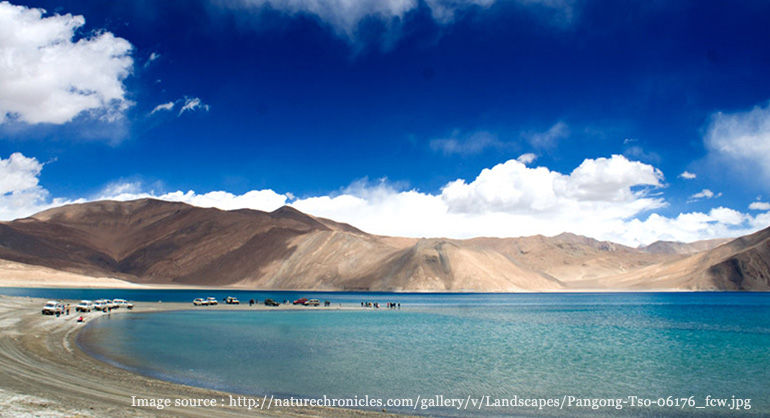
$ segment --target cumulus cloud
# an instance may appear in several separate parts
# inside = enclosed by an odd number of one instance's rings
[[[608,159],[587,160],[569,174],[554,172],[544,167],[528,168],[518,161],[512,160],[484,171],[473,181],[457,180],[445,186],[440,194],[423,193],[417,190],[401,190],[384,182],[376,184],[358,184],[335,195],[298,199],[290,205],[307,213],[349,223],[371,233],[398,236],[468,238],[481,236],[512,237],[541,234],[550,236],[568,232],[635,246],[651,243],[658,240],[691,241],[714,238],[734,237],[754,232],[770,225],[770,211],[753,217],[727,208],[716,208],[707,213],[696,212],[681,214],[674,218],[659,215],[652,210],[666,204],[660,198],[651,198],[643,191],[633,191],[635,187],[661,187],[662,173],[653,167],[615,156]],[[583,187],[592,190],[587,194],[582,192]]]
[[[689,171],[685,171],[679,175],[679,177],[688,180],[694,179],[697,177],[696,174],[688,172]]]
[[[7,159],[0,158],[0,220],[10,220],[26,217],[47,209],[64,205],[99,200],[117,200],[122,201],[149,198],[187,203],[199,207],[215,207],[225,210],[250,209],[272,211],[285,205],[294,197],[290,194],[279,194],[271,190],[254,190],[240,195],[222,191],[214,191],[200,194],[193,191],[178,191],[162,193],[147,190],[141,182],[119,181],[107,185],[98,193],[92,196],[74,199],[60,198],[50,198],[50,193],[39,184],[39,177],[44,165],[34,158],[27,157],[19,153],[14,153]]]
[[[476,132],[469,135],[463,135],[458,131],[454,131],[449,138],[434,139],[430,142],[430,146],[433,150],[442,152],[446,155],[450,155],[454,154],[461,155],[470,155],[479,154],[489,148],[502,148],[506,145],[498,139],[496,135],[485,131]]]
[[[296,198],[290,193],[280,193],[267,189],[238,194],[221,191],[202,193],[194,191],[155,192],[146,188],[141,182],[119,181],[107,186],[99,193],[84,200],[49,199],[49,193],[37,183],[43,166],[36,159],[14,154],[6,160],[0,160],[0,219],[6,220],[26,216],[53,206],[90,200],[127,200],[153,198],[227,210],[244,208],[271,211],[288,204],[306,213],[348,223],[371,233],[394,236],[468,238],[481,236],[512,237],[541,234],[550,236],[568,232],[635,246],[661,240],[688,241],[741,236],[770,226],[770,204],[755,201],[749,208],[763,212],[752,215],[720,206],[707,212],[682,213],[674,217],[662,216],[654,210],[667,205],[660,196],[653,196],[652,191],[665,186],[663,174],[655,167],[616,155],[609,158],[587,159],[569,173],[561,173],[545,167],[528,167],[523,161],[511,160],[484,170],[473,180],[458,179],[445,185],[439,193],[426,193],[382,180],[376,182],[358,181],[336,193]],[[535,161],[529,156],[522,159],[530,164]]]
[[[217,208],[225,210],[250,209],[268,211],[273,211],[285,205],[288,199],[287,195],[279,194],[271,190],[255,190],[239,195],[223,191],[215,191],[199,194],[191,190],[186,192],[178,191],[166,193],[141,192],[136,189],[134,184],[125,184],[125,191],[115,194],[110,194],[111,190],[105,190],[96,200],[116,200],[123,201],[147,198],[152,198],[162,200],[187,203],[198,207]]]
[[[200,98],[195,97],[191,98],[185,98],[185,101],[180,110],[178,114],[179,117],[184,113],[190,111],[194,111],[198,110],[205,111],[209,111],[210,109],[209,105],[203,103]]]
[[[765,107],[756,107],[747,112],[727,113],[718,112],[712,116],[704,140],[711,157],[732,167],[737,170],[748,170],[752,173],[759,173],[766,181],[770,180],[770,128],[770,104]]]
[[[0,209],[3,219],[7,220],[27,216],[37,211],[49,207],[45,204],[49,193],[39,185],[38,178],[44,166],[34,158],[29,158],[19,153],[14,153],[7,159],[0,158]]]
[[[64,124],[85,113],[109,121],[119,118],[133,103],[127,99],[123,82],[133,68],[132,45],[126,40],[104,31],[80,38],[76,37],[76,31],[85,24],[84,16],[62,15],[45,16],[45,10],[12,5],[4,1],[0,5],[0,124],[11,120],[32,124],[44,123]]]
[[[255,190],[239,195],[224,191],[213,191],[200,194],[191,190],[160,193],[151,190],[147,191],[141,181],[118,181],[105,186],[101,192],[94,196],[89,200],[111,200],[124,201],[148,198],[170,201],[187,203],[198,207],[217,208],[224,210],[251,209],[267,211],[272,211],[285,205],[292,198],[291,194],[279,194],[271,190]]]
[[[642,211],[662,207],[662,199],[646,197],[646,190],[633,191],[632,187],[643,186],[659,187],[663,178],[662,173],[653,167],[642,163],[629,161],[623,156],[616,155],[609,158],[587,159],[568,176],[542,167],[531,168],[515,159],[482,171],[474,181],[469,183],[461,179],[451,182],[443,188],[441,196],[447,205],[448,211],[454,213],[496,213],[556,215],[580,212],[607,211],[614,217],[630,217]]]
[[[770,225],[770,212],[763,213],[753,217],[728,208],[719,207],[713,209],[706,213],[702,212],[683,213],[671,218],[656,214],[652,214],[644,220],[635,219],[621,225],[624,229],[616,234],[617,238],[624,235],[632,240],[625,240],[628,244],[635,242],[646,245],[659,240],[689,242],[708,239],[737,237],[755,232]],[[613,239],[613,234],[607,234],[608,239]],[[624,242],[624,240],[616,239],[620,242]]]

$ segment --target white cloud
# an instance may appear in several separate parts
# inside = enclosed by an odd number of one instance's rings
[[[441,25],[451,24],[459,12],[474,8],[487,8],[493,5],[497,0],[344,0],[243,0],[235,1],[213,0],[219,7],[258,10],[268,8],[290,14],[305,14],[315,16],[333,29],[336,35],[351,42],[358,41],[360,23],[370,20],[382,21],[387,30],[397,31],[409,13],[427,6],[433,19]],[[572,20],[573,10],[573,0],[517,0],[517,3],[527,6],[536,6],[556,13],[550,15],[561,23],[568,23]]]
[[[473,182],[467,183],[461,179],[449,183],[443,188],[441,196],[449,212],[471,214],[494,213],[505,213],[513,215],[528,215],[545,218],[556,216],[571,218],[579,214],[621,219],[633,216],[643,211],[658,208],[664,204],[661,199],[647,197],[644,190],[632,191],[632,187],[646,186],[661,187],[662,173],[653,167],[642,163],[629,161],[622,156],[616,155],[610,158],[587,159],[568,176],[542,167],[530,168],[515,159],[483,171]]]
[[[533,147],[543,149],[549,149],[555,147],[559,140],[566,138],[571,134],[570,129],[566,123],[559,121],[544,132],[531,132],[523,134],[524,138],[528,140]]]
[[[625,149],[623,153],[626,157],[650,163],[660,163],[661,159],[660,155],[654,152],[648,152],[644,150],[641,146],[630,146]]]
[[[185,97],[175,101],[171,101],[157,105],[148,115],[152,115],[162,111],[172,111],[179,103],[181,107],[176,117],[181,117],[183,113],[194,111],[210,111],[210,106],[203,103],[201,99],[197,97]]]
[[[0,124],[12,120],[33,124],[42,123],[63,124],[86,112],[92,116],[111,121],[120,117],[133,103],[127,99],[123,80],[130,74],[133,64],[131,56],[132,45],[124,39],[116,37],[111,32],[99,32],[88,37],[76,39],[76,31],[85,24],[84,16],[58,15],[44,17],[45,10],[12,5],[3,1],[0,5]]]
[[[481,236],[512,237],[541,234],[550,236],[568,232],[634,246],[659,240],[690,241],[713,238],[737,237],[770,226],[770,205],[759,201],[751,204],[750,209],[765,211],[754,216],[720,206],[707,212],[682,213],[674,217],[665,217],[653,211],[667,204],[661,197],[650,197],[650,191],[664,186],[662,173],[654,167],[616,155],[609,158],[587,159],[567,175],[544,167],[529,167],[520,161],[512,160],[484,170],[472,182],[459,179],[449,183],[437,194],[403,189],[384,180],[376,182],[358,181],[338,193],[295,199],[291,193],[278,193],[272,190],[254,190],[240,195],[222,191],[199,193],[192,191],[159,192],[149,191],[139,182],[121,181],[109,185],[100,193],[87,199],[49,199],[49,193],[37,183],[44,164],[18,153],[0,161],[0,219],[10,220],[63,204],[105,199],[118,200],[153,198],[227,210],[244,208],[271,211],[288,204],[306,213],[348,223],[371,233],[395,236],[469,238]]]
[[[105,188],[100,195],[92,200],[112,200],[125,201],[146,198],[152,198],[162,200],[187,203],[198,207],[217,208],[224,210],[251,209],[267,211],[273,211],[285,205],[289,199],[288,195],[279,194],[271,190],[255,190],[239,195],[223,191],[215,191],[199,194],[191,190],[186,192],[178,191],[166,193],[141,192],[141,183],[118,183]]]
[[[687,242],[718,238],[731,238],[749,234],[768,227],[770,223],[770,212],[753,217],[730,209],[720,207],[711,210],[707,213],[699,212],[683,213],[673,218],[665,217],[654,213],[644,220],[635,219],[618,226],[624,229],[618,231],[617,237],[625,236],[626,240],[616,239],[616,241],[632,244],[642,244],[646,245],[659,240]],[[607,237],[612,241],[613,235],[608,233]]]
[[[44,165],[35,159],[26,157],[19,153],[14,153],[7,159],[0,158],[0,210],[2,214],[2,219],[12,219],[26,216],[48,207],[45,203],[49,193],[39,185],[38,178]]]
[[[449,138],[435,139],[430,142],[430,147],[434,150],[443,152],[446,155],[458,154],[459,155],[471,155],[478,154],[489,148],[502,148],[506,145],[498,140],[497,136],[485,131],[476,132],[470,135],[461,135],[459,131],[454,131]]]
[[[537,155],[536,155],[532,153],[527,153],[522,155],[517,158],[517,161],[525,165],[529,165],[537,159]]]
[[[182,202],[201,207],[216,207],[224,210],[249,209],[272,211],[285,205],[293,197],[289,194],[282,195],[270,190],[255,190],[239,195],[222,191],[216,191],[200,194],[193,191],[181,192],[157,193],[153,191],[146,191],[142,183],[121,181],[109,184],[100,193],[86,198],[70,199],[49,197],[50,193],[39,184],[39,177],[44,165],[34,158],[30,158],[15,152],[7,159],[0,158],[0,220],[10,220],[26,217],[47,209],[68,204],[99,200],[115,200],[124,201],[145,198],[153,198],[162,200]]]
[[[406,14],[420,6],[421,2],[417,0],[360,0],[356,1],[342,0],[242,0],[234,3],[238,7],[258,8],[267,7],[287,13],[294,14],[302,13],[316,16],[334,29],[338,36],[352,40],[356,39],[359,26],[361,22],[367,19],[375,19],[392,23],[403,20]],[[439,23],[446,24],[452,21],[457,11],[473,6],[489,6],[495,0],[426,0],[425,4],[430,8],[433,18]],[[219,2],[224,7],[233,7],[233,3]]]
[[[756,172],[766,180],[770,181],[770,129],[770,105],[764,108],[758,106],[749,111],[729,114],[720,112],[712,115],[704,140],[711,157],[729,165],[735,169],[748,171],[754,176]]]
[[[688,172],[689,171],[685,171],[679,175],[679,177],[688,180],[694,179],[697,177],[696,174]]]
[[[690,199],[694,200],[707,199],[717,198],[722,196],[721,192],[716,194],[710,190],[708,189],[703,189],[702,191],[697,193],[690,196]]]
[[[715,208],[708,213],[692,212],[669,218],[653,213],[644,218],[639,215],[664,204],[663,200],[647,198],[644,192],[632,192],[628,189],[635,186],[656,187],[662,180],[662,174],[654,168],[616,156],[609,159],[586,160],[568,176],[543,167],[527,168],[520,163],[510,161],[484,171],[471,183],[460,180],[451,183],[438,195],[409,190],[400,191],[386,183],[372,185],[358,184],[337,195],[313,197],[294,201],[291,206],[307,213],[349,223],[371,233],[396,236],[470,238],[480,236],[511,237],[541,234],[551,236],[565,231],[633,246],[651,243],[658,240],[691,241],[714,238],[734,237],[754,232],[770,225],[770,211],[753,217],[728,208]],[[637,181],[606,183],[599,174],[614,175],[621,171],[618,166],[639,176]],[[590,176],[597,180],[597,186],[589,188],[605,191],[592,194],[590,199],[574,190],[587,186]],[[455,185],[460,185],[460,190],[451,190]]]
[[[185,98],[185,102],[178,114],[179,117],[184,113],[188,111],[197,111],[195,110],[209,111],[210,109],[209,105],[205,104],[199,98],[196,97],[192,98]]]
[[[175,103],[173,102],[169,102],[161,104],[160,104],[155,107],[149,114],[151,115],[161,111],[170,111],[174,109]]]
[[[145,63],[144,66],[145,69],[149,67],[153,62],[161,58],[161,54],[154,52],[152,52]]]

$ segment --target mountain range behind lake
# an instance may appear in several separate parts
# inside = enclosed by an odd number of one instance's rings
[[[208,286],[282,290],[510,292],[523,291],[745,290],[770,291],[770,228],[733,240],[722,239],[690,243],[656,242],[646,247],[635,248],[566,233],[554,237],[478,238],[465,240],[434,238],[415,239],[372,235],[346,224],[310,216],[286,206],[272,212],[200,208],[181,203],[146,199],[126,202],[104,201],[64,206],[42,212],[30,217],[0,224],[0,281],[23,269],[29,274],[53,274],[66,286],[70,277],[97,278],[109,277],[142,284]]]

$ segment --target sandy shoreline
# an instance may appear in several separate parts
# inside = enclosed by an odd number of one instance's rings
[[[85,324],[77,322],[74,307],[71,315],[57,318],[40,314],[45,300],[36,298],[0,296],[0,416],[7,417],[151,417],[162,416],[185,417],[300,417],[317,416],[346,418],[367,417],[405,417],[397,414],[322,407],[274,408],[267,410],[249,410],[244,407],[217,406],[213,407],[169,407],[162,409],[132,406],[132,397],[151,399],[185,399],[215,399],[229,403],[229,393],[171,383],[138,375],[102,362],[81,351],[75,343],[77,333]],[[138,302],[133,312],[167,311],[193,308],[189,303],[160,303]],[[202,309],[272,309],[262,306],[256,307],[219,305]],[[105,313],[85,314],[86,322]],[[117,310],[110,315],[126,314],[125,310]]]

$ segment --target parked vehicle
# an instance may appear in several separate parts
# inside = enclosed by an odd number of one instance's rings
[[[93,308],[93,302],[90,300],[81,300],[79,304],[75,307],[76,312],[90,312]]]
[[[115,308],[117,308],[124,307],[128,309],[132,309],[134,305],[130,303],[124,299],[114,299],[112,302]]]
[[[195,299],[194,299],[193,303],[195,306],[199,306],[208,305],[208,302],[203,300],[202,298],[197,298]]]
[[[279,306],[280,304],[269,298],[265,300],[264,304],[267,306]]]
[[[61,314],[64,312],[64,304],[56,301],[48,301],[45,305],[42,310],[42,314],[46,315],[50,315]]]
[[[105,312],[109,310],[106,300],[96,300],[93,304],[93,310],[101,311]]]
[[[301,298],[296,300],[292,303],[295,305],[304,305],[307,303],[308,299],[306,298]]]
[[[217,299],[213,297],[208,297],[210,298],[207,298],[208,305],[218,305]]]
[[[240,303],[238,299],[234,297],[227,297],[226,299],[226,303],[229,304],[238,304]]]
[[[320,301],[317,299],[311,299],[306,302],[305,303],[306,306],[318,306],[320,305]]]

